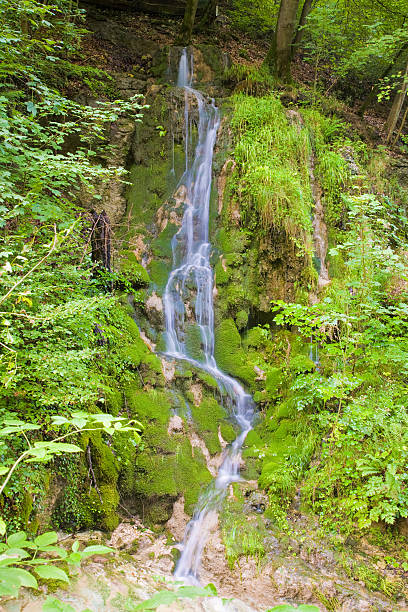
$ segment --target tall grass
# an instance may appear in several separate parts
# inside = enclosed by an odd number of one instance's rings
[[[234,99],[235,109],[232,124],[236,137],[235,157],[239,170],[239,195],[242,214],[249,216],[257,215],[260,227],[266,231],[272,228],[284,228],[288,235],[304,243],[310,251],[312,229],[311,224],[312,197],[309,180],[309,141],[307,132],[296,121],[290,122],[285,110],[279,99],[273,95],[261,98],[238,95]]]

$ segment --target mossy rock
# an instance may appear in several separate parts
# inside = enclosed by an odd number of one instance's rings
[[[283,374],[281,368],[269,368],[266,375],[265,388],[269,399],[273,399],[276,395],[281,386]]]
[[[212,482],[212,477],[206,466],[205,459],[200,449],[194,448],[194,456],[192,456],[192,450],[189,441],[185,440],[181,452],[178,457],[177,476],[177,485],[184,495],[185,501],[185,512],[192,514],[197,503],[202,490]]]
[[[123,397],[122,393],[119,389],[115,388],[109,388],[105,390],[105,405],[108,412],[116,417],[120,412],[123,405]]]
[[[157,374],[161,374],[162,372],[162,366],[160,358],[155,354],[147,350],[143,356],[141,360],[141,363],[145,365],[150,369]]]
[[[169,264],[161,260],[154,259],[150,264],[149,268],[151,280],[158,294],[161,295],[167,283],[171,268]]]
[[[118,321],[118,325],[120,325],[121,332],[129,336],[129,340],[132,339],[140,339],[140,332],[139,328],[137,324],[132,316],[133,312],[133,309],[126,299],[126,302],[120,307],[115,307],[115,317]]]
[[[254,446],[249,446],[244,448],[242,452],[242,456],[244,459],[249,458],[258,458],[259,456],[259,448],[258,448]]]
[[[92,501],[100,514],[99,522],[101,529],[111,532],[117,527],[120,521],[119,515],[117,513],[117,509],[119,502],[119,494],[115,486],[107,484],[99,486],[99,494],[94,488],[91,492],[90,497],[91,504]]]
[[[169,260],[172,258],[172,247],[171,242],[174,235],[179,229],[178,226],[172,223],[168,223],[164,229],[156,239],[152,241],[151,246],[152,251],[154,256],[161,258],[165,258]]]
[[[221,286],[227,284],[230,278],[230,271],[228,267],[224,267],[226,268],[225,270],[221,261],[218,261],[216,264],[214,269],[215,273],[215,281],[217,286]]]
[[[156,350],[158,353],[166,351],[166,338],[164,333],[159,333],[157,340],[156,347],[155,351]]]
[[[245,458],[245,466],[241,471],[241,475],[243,479],[248,480],[258,480],[261,473],[261,469],[262,465],[261,461],[257,458],[251,457]]]
[[[224,440],[229,443],[233,442],[236,438],[237,437],[237,433],[234,428],[232,424],[229,423],[224,421],[220,425],[220,429],[221,435]]]
[[[210,397],[208,398],[204,398],[199,406],[193,405],[191,408],[193,419],[197,427],[199,433],[206,432],[211,432],[218,433],[218,426],[219,422],[226,418],[227,414],[225,408],[218,403],[214,398]]]
[[[218,437],[218,433],[209,431],[201,433],[201,435],[203,440],[211,456],[221,452],[222,448]]]
[[[235,377],[240,378],[249,384],[253,383],[255,379],[255,373],[252,367],[246,364],[246,359],[245,354],[241,346],[241,339],[235,323],[232,319],[227,319],[222,321],[215,331],[215,348],[214,353],[217,364],[223,371]]]
[[[124,346],[117,351],[117,355],[123,364],[130,368],[135,369],[139,366],[146,353],[148,350],[146,346],[140,338],[140,342],[137,342],[130,344]]]
[[[206,387],[213,390],[218,388],[218,385],[216,379],[212,376],[206,372],[202,370],[197,370],[196,373],[199,379],[203,382]]]
[[[221,228],[218,232],[216,238],[216,242],[222,252],[226,254],[237,253],[242,253],[245,249],[248,242],[248,235],[244,232],[238,229],[225,230],[225,228]]]
[[[249,329],[244,338],[243,342],[244,346],[249,347],[259,348],[264,342],[264,331],[261,327],[257,326]]]
[[[202,347],[202,339],[200,327],[196,324],[187,324],[185,330],[185,345],[187,353],[191,358],[201,362],[204,358],[204,353]]]
[[[316,366],[312,360],[308,357],[304,355],[298,355],[290,360],[289,367],[290,371],[296,374],[307,372],[315,371]]]
[[[192,512],[197,501],[202,487],[210,483],[212,478],[206,467],[204,457],[199,449],[194,449],[194,456],[189,440],[180,436],[172,454],[157,454],[155,448],[144,450],[138,459],[135,466],[139,476],[136,480],[134,493],[143,503],[148,520],[155,523],[168,521],[172,512],[172,504],[166,504],[164,500],[175,500],[180,494],[184,495],[186,512]],[[155,505],[159,499],[160,514]]]
[[[143,423],[150,420],[156,420],[162,424],[167,426],[171,412],[171,406],[166,393],[154,390],[148,391],[142,391],[136,387],[129,386],[125,391],[125,396],[127,400],[128,407],[133,417],[137,418]]]
[[[140,263],[132,251],[128,250],[129,251],[122,251],[121,254],[122,258],[120,262],[120,268],[121,276],[131,283],[134,288],[147,286],[151,283],[150,278],[148,273],[144,267]]]
[[[244,310],[240,310],[237,314],[235,319],[238,330],[241,330],[247,326],[248,322],[248,313]]]
[[[290,417],[296,416],[296,409],[294,405],[292,400],[289,398],[281,403],[277,408],[275,414],[275,418],[279,421],[283,419],[286,419]]]
[[[111,447],[107,445],[102,436],[99,432],[91,432],[88,443],[90,447],[91,458],[93,471],[94,471],[97,483],[105,483],[113,485],[116,485],[118,478],[119,472],[117,459],[113,453]]]
[[[251,430],[247,435],[247,436],[245,440],[245,445],[248,446],[254,446],[260,448],[262,447],[264,443],[259,435],[255,430]]]

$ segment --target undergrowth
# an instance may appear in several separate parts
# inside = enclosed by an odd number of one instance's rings
[[[238,166],[238,172],[235,193],[239,201],[244,224],[249,227],[254,226],[266,232],[272,227],[283,227],[299,248],[311,253],[311,210],[312,202],[308,170],[309,148],[307,133],[301,130],[296,122],[289,122],[284,108],[279,99],[273,96],[258,98],[240,95],[234,97],[234,113],[232,124],[236,137],[234,156]]]

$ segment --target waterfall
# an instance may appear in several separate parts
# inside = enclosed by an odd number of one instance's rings
[[[217,514],[226,495],[229,484],[240,479],[241,450],[247,434],[251,430],[254,410],[254,405],[251,397],[236,380],[219,370],[214,357],[213,271],[210,264],[209,219],[213,153],[220,121],[218,110],[213,100],[207,101],[203,95],[192,87],[193,71],[193,56],[184,48],[180,59],[177,85],[185,90],[185,171],[179,183],[178,192],[182,193],[185,205],[181,227],[172,239],[173,266],[163,296],[166,331],[166,353],[169,357],[187,361],[211,374],[216,379],[225,404],[241,430],[238,437],[224,452],[223,461],[216,478],[200,497],[192,519],[187,526],[185,536],[181,546],[181,556],[176,567],[175,576],[191,583],[199,584],[199,572],[202,553],[210,530],[217,518]],[[200,332],[203,358],[198,361],[189,356],[185,343],[185,327],[187,322],[197,326]],[[192,110],[196,107],[198,115],[198,137],[194,153],[191,149]],[[186,300],[193,296],[194,306],[194,320],[187,320]]]

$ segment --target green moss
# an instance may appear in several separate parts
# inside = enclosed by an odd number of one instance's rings
[[[206,372],[202,370],[197,370],[196,373],[198,377],[205,385],[207,387],[211,389],[217,389],[218,385],[216,379],[212,376]]]
[[[281,403],[277,408],[276,412],[275,413],[275,417],[277,420],[286,419],[289,417],[295,416],[296,412],[296,410],[294,406],[293,401],[289,398]]]
[[[245,466],[241,471],[241,475],[243,479],[248,480],[252,480],[257,481],[261,473],[262,463],[259,458],[251,457],[245,458]]]
[[[220,429],[222,438],[227,442],[230,443],[234,441],[237,436],[237,434],[233,426],[229,423],[224,421],[220,425]]]
[[[292,421],[289,419],[284,419],[279,422],[279,426],[278,427],[274,433],[274,437],[275,439],[279,439],[281,440],[287,438],[287,436],[294,432],[296,429],[296,424]]]
[[[119,525],[119,516],[116,511],[119,503],[119,495],[115,486],[107,484],[99,486],[99,494],[94,488],[91,492],[90,497],[90,501],[98,508],[99,504],[100,522],[100,527],[105,530],[111,532]]]
[[[22,498],[20,505],[19,511],[21,519],[22,525],[27,527],[29,520],[33,507],[33,498],[29,491],[25,491]]]
[[[281,369],[277,368],[269,368],[266,375],[265,388],[267,393],[268,399],[273,399],[276,395],[281,386],[283,374]]]
[[[259,563],[265,554],[264,541],[266,534],[264,523],[261,517],[249,516],[243,511],[244,500],[240,491],[234,488],[234,499],[228,501],[220,515],[221,533],[226,552],[226,556],[231,570],[240,557],[253,557]]]
[[[248,323],[248,314],[245,310],[241,310],[237,313],[236,318],[236,325],[238,329],[239,330],[240,330],[246,327]]]
[[[254,430],[251,430],[248,434],[245,441],[245,445],[248,446],[255,446],[259,448],[263,447],[263,442],[261,438],[258,433]]]
[[[179,229],[177,225],[168,222],[165,228],[156,239],[151,242],[151,247],[153,254],[157,257],[163,257],[168,259],[172,259],[172,252],[171,241],[174,235]]]
[[[218,423],[227,417],[226,411],[215,399],[210,397],[211,398],[206,398],[201,402],[200,406],[193,405],[191,409],[194,422],[197,427],[199,432],[211,432],[218,433]]]
[[[165,287],[167,282],[170,271],[170,265],[163,261],[154,259],[151,263],[149,267],[151,280],[157,292],[161,294]]]
[[[255,373],[252,366],[246,364],[245,354],[241,346],[241,339],[235,323],[232,319],[227,319],[220,323],[215,332],[215,358],[220,369],[229,374],[241,379],[249,384],[253,383],[255,378]]]
[[[225,270],[220,260],[216,264],[214,269],[215,273],[215,281],[217,286],[226,285],[228,282],[230,278],[230,272],[229,268],[225,266]]]
[[[129,386],[125,391],[125,395],[127,400],[128,408],[132,416],[140,420],[145,423],[150,420],[156,420],[163,425],[167,425],[170,417],[171,406],[166,394],[155,390],[149,391],[142,391],[136,387]]]
[[[170,517],[172,512],[172,504],[179,495],[184,495],[186,511],[191,513],[197,501],[202,487],[208,484],[212,478],[206,467],[204,458],[199,449],[194,449],[194,457],[189,440],[179,436],[174,445],[172,454],[157,454],[156,448],[147,449],[137,458],[136,469],[139,475],[135,484],[133,494],[139,497],[143,504],[146,519],[151,522],[160,523],[167,521]]]
[[[89,443],[91,454],[92,465],[95,475],[97,483],[107,483],[115,485],[118,479],[119,470],[118,469],[118,463],[112,451],[111,447],[106,444],[103,439],[101,434],[97,432],[92,432],[89,438]]]
[[[264,331],[261,327],[257,326],[250,329],[247,333],[244,339],[244,346],[257,348],[261,346],[264,342]]]
[[[202,349],[202,342],[201,331],[198,325],[194,324],[187,324],[185,331],[185,344],[188,355],[192,358],[198,361],[202,361],[204,358],[204,353]]]
[[[202,438],[211,456],[221,452],[222,448],[218,437],[218,433],[212,432],[202,432]]]
[[[150,278],[145,268],[140,264],[135,255],[131,250],[121,252],[122,258],[120,262],[120,267],[121,275],[135,287],[149,286],[150,282]]]
[[[206,466],[205,459],[200,449],[194,449],[194,457],[192,457],[192,450],[188,441],[185,441],[178,459],[177,480],[178,486],[184,494],[185,502],[185,509],[187,513],[192,513],[197,502],[202,489],[207,486],[212,481],[212,477]]]
[[[117,355],[124,365],[130,368],[137,368],[140,364],[145,354],[148,350],[146,346],[140,338],[140,342],[135,343],[124,346],[117,351]]]
[[[300,373],[313,371],[316,367],[314,363],[311,359],[304,355],[298,355],[290,360],[289,367],[290,371],[296,373]]]
[[[220,249],[224,254],[237,253],[242,253],[245,249],[248,242],[248,234],[238,229],[234,229],[228,230],[222,227],[218,232],[216,238],[216,242]]]
[[[119,389],[115,388],[106,388],[105,391],[105,404],[107,411],[115,416],[117,416],[121,410],[123,403],[123,398],[122,393]]]
[[[147,350],[143,357],[141,361],[145,365],[150,369],[157,374],[161,374],[162,372],[162,367],[160,358],[155,354]]]

